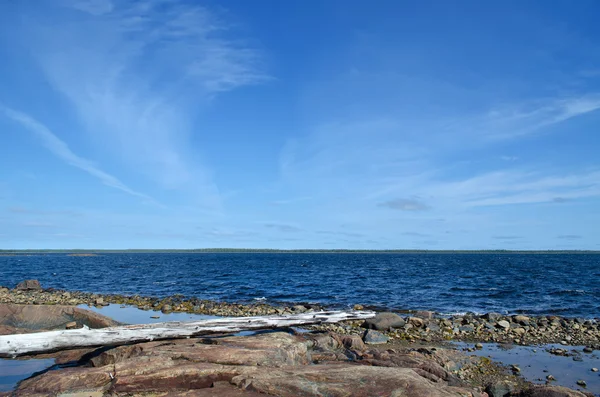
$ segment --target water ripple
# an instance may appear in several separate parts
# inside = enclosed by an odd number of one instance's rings
[[[395,309],[416,309],[433,310],[444,313],[473,312],[520,312],[536,314],[562,313],[575,316],[600,317],[600,285],[597,281],[600,255],[554,254],[543,255],[495,254],[227,254],[145,254],[105,254],[94,257],[72,257],[64,255],[0,256],[0,285],[12,286],[24,279],[37,278],[46,287],[104,293],[119,293],[164,296],[178,293],[199,298],[236,302],[251,302],[263,297],[272,302],[310,302],[345,307],[358,303]]]

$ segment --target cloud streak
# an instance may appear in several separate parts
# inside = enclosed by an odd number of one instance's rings
[[[141,193],[130,188],[114,176],[107,173],[98,168],[90,161],[75,154],[66,143],[61,140],[49,129],[44,125],[26,114],[1,105],[0,106],[0,111],[7,117],[18,123],[33,133],[42,144],[44,146],[57,157],[64,161],[68,164],[85,172],[101,181],[105,185],[150,202],[155,202],[155,200],[145,194]]]
[[[198,111],[209,104],[215,96],[241,87],[259,84],[271,79],[263,70],[261,54],[242,40],[233,38],[233,27],[216,13],[193,2],[156,0],[142,1],[75,0],[62,2],[63,7],[48,6],[45,13],[39,11],[43,8],[22,7],[27,29],[20,33],[51,86],[66,98],[82,122],[84,135],[100,150],[164,188],[185,191],[191,196],[197,196],[212,208],[219,205],[220,193],[200,150],[191,150],[191,141],[202,142],[203,130],[196,124]]]

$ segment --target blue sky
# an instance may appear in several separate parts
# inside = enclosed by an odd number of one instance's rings
[[[0,248],[171,248],[238,247],[259,248],[600,249],[600,26],[598,1],[377,1],[313,1],[42,0],[2,2],[0,8]]]

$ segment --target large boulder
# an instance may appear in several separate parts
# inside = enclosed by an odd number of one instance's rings
[[[404,319],[398,315],[394,313],[390,312],[382,312],[376,314],[375,318],[368,319],[363,323],[363,327],[369,329],[374,329],[380,331],[386,331],[392,328],[399,328],[403,327],[406,323]]]
[[[51,305],[31,305],[9,304],[0,304],[0,335],[19,333],[37,332],[47,330],[66,329],[66,326],[70,323],[74,322],[79,326],[85,325],[91,328],[103,328],[120,324],[110,318],[91,311],[71,306]]]
[[[42,288],[39,281],[37,280],[31,279],[33,280],[25,280],[17,284],[18,285],[14,288],[17,290],[41,290]]]
[[[48,371],[20,382],[16,392],[16,396],[51,395],[72,395],[83,392],[89,395],[108,392],[114,395],[154,395],[220,396],[227,397],[269,395],[285,397],[300,396],[360,397],[375,396],[429,396],[434,397],[480,395],[473,389],[451,385],[449,373],[422,353],[370,350],[363,352],[365,359],[354,362],[342,352],[348,352],[344,346],[358,344],[358,340],[351,342],[334,334],[296,335],[280,332],[271,332],[251,336],[191,339],[149,342],[112,348],[93,356],[85,365]],[[318,349],[322,357],[330,358],[316,365],[314,349]]]

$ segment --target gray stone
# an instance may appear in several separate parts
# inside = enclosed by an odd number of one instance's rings
[[[363,336],[363,341],[367,344],[384,344],[388,342],[389,339],[390,338],[380,332],[374,330],[368,329],[370,330],[366,330]]]
[[[18,283],[15,289],[20,290],[40,290],[42,289],[40,284],[38,280],[26,280],[19,283]]]
[[[496,323],[497,327],[504,329],[506,329],[505,330],[510,328],[510,324],[509,322],[505,320],[502,320]]]
[[[402,328],[406,323],[403,318],[398,315],[394,313],[388,312],[383,312],[381,313],[377,313],[375,317],[371,319],[367,319],[363,324],[363,328],[373,329],[381,331],[386,331],[392,328]]]
[[[294,312],[298,313],[302,313],[307,311],[306,307],[302,305],[295,305],[297,306],[293,306],[293,308]]]
[[[503,397],[509,395],[516,389],[514,383],[507,381],[499,381],[487,386],[485,390],[490,397]]]
[[[492,312],[488,313],[487,312],[484,316],[483,314],[483,318],[489,321],[496,321],[503,317],[502,316],[502,315],[498,313]]]

